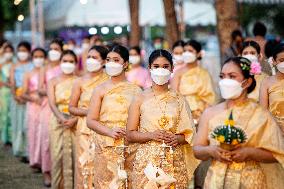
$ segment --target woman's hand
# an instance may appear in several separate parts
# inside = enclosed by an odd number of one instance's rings
[[[230,151],[225,150],[218,146],[207,146],[208,152],[208,153],[212,158],[216,160],[224,163],[228,163],[232,162],[230,154]]]
[[[126,130],[123,128],[117,127],[115,127],[111,129],[109,136],[115,139],[117,139],[122,138],[126,136]]]
[[[31,100],[33,100],[31,101],[37,104],[40,105],[42,104],[42,98],[38,95],[34,95],[36,96],[33,96]]]
[[[241,162],[243,162],[249,160],[251,150],[252,151],[253,151],[252,149],[248,147],[243,147],[239,146],[237,147],[232,151],[230,152],[231,160],[238,163]]]
[[[178,135],[171,133],[167,132],[166,134],[165,132],[166,138],[165,143],[170,146],[176,147],[179,143],[178,137],[179,137]]]
[[[15,96],[15,99],[18,104],[25,104],[26,101],[22,98],[19,96]]]
[[[66,128],[71,128],[72,127],[77,123],[78,119],[79,118],[74,117],[73,118],[65,119],[67,120],[63,121],[63,126]]]
[[[149,132],[149,136],[151,139],[152,140],[160,142],[166,141],[167,140],[167,136],[165,131],[163,130],[157,130],[153,132]]]

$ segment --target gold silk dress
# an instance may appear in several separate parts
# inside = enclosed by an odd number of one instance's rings
[[[245,103],[237,105],[216,115],[209,120],[208,128],[210,145],[218,145],[217,141],[210,137],[210,133],[217,127],[224,124],[224,122],[228,117],[231,111],[233,111],[235,126],[243,129],[248,137],[247,141],[242,145],[249,147],[261,148],[271,152],[279,163],[266,164],[253,161],[246,161],[248,162],[226,164],[215,160],[213,160],[207,173],[204,189],[255,189],[284,188],[284,181],[283,183],[284,174],[283,170],[284,164],[284,139],[281,134],[280,129],[276,124],[269,112],[263,109],[262,107],[251,100],[247,100]],[[275,178],[272,178],[272,175],[279,175]],[[277,167],[277,170],[273,169]]]
[[[216,95],[213,88],[212,80],[207,70],[204,69],[199,66],[196,67],[191,69],[184,73],[181,78],[178,91],[185,97],[189,105],[192,112],[192,115],[194,119],[199,120],[199,118],[203,111],[209,106],[214,104],[216,100]]]
[[[53,113],[49,124],[50,132],[50,147],[52,166],[52,172],[51,170],[52,178],[52,189],[73,189],[73,179],[74,175],[73,171],[74,167],[74,142],[75,128],[71,128],[67,129],[62,126],[57,120]],[[67,118],[70,114],[68,109],[71,93],[71,89],[75,79],[75,76],[63,81],[55,85],[55,99],[58,110],[64,114]]]
[[[75,156],[76,160],[75,164],[76,166],[75,175],[76,173],[75,179],[76,189],[85,189],[92,188],[93,180],[93,171],[94,165],[93,161],[94,151],[94,134],[92,130],[87,127],[86,122],[86,116],[78,117],[78,122],[77,124],[75,141],[76,145],[76,152]],[[78,107],[84,109],[88,109],[90,101],[93,91],[95,87],[107,80],[109,78],[103,71],[103,73],[84,82],[81,87],[81,95],[78,103]]]
[[[94,171],[94,189],[118,189],[125,188],[125,182],[119,179],[121,175],[118,175],[118,169],[125,169],[124,165],[126,164],[125,159],[128,159],[124,155],[127,149],[123,148],[124,144],[124,140],[120,139],[116,140],[110,137],[101,135],[99,134],[95,134],[95,149],[94,164],[95,164]],[[126,126],[128,115],[128,110],[131,102],[136,95],[141,92],[141,89],[135,85],[125,81],[117,84],[107,91],[104,96],[102,101],[99,120],[105,127],[112,128],[117,127],[126,128]]]
[[[281,80],[271,86],[268,90],[269,98],[269,110],[272,114],[276,120],[276,121],[282,130],[283,136],[284,134],[284,79]]]
[[[256,81],[256,86],[254,90],[250,93],[248,94],[248,98],[252,99],[256,102],[259,102],[259,98],[260,88],[262,82],[267,76],[268,78],[268,75],[262,72],[260,75],[256,75],[254,76]]]
[[[185,139],[188,144],[183,145],[179,145],[171,150],[169,146],[167,148],[163,148],[161,142],[151,141],[146,143],[138,144],[137,150],[133,164],[133,171],[131,177],[131,184],[134,189],[145,189],[156,188],[152,186],[160,186],[149,178],[144,172],[147,165],[151,163],[155,166],[160,168],[168,175],[176,179],[176,182],[171,184],[171,188],[187,189],[191,182],[193,173],[199,162],[198,160],[194,158],[192,148],[191,146],[193,137],[195,134],[195,127],[191,115],[190,109],[184,97],[173,92],[168,93],[159,95],[159,96],[147,99],[143,102],[140,108],[140,124],[139,131],[144,133],[147,132],[152,132],[158,130],[164,130],[176,134],[185,134]],[[165,117],[167,119],[166,124],[160,121]],[[164,114],[159,107],[166,107]],[[164,153],[164,158],[160,156]]]

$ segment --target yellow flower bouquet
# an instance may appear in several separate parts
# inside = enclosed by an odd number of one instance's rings
[[[242,128],[236,127],[235,128],[235,123],[233,119],[233,113],[231,112],[228,119],[226,120],[224,125],[219,126],[214,129],[211,134],[211,137],[219,142],[221,147],[224,149],[228,150],[232,150],[236,145],[246,142],[247,138],[246,134]]]

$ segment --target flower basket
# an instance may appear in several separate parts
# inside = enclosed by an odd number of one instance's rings
[[[231,112],[229,117],[225,122],[225,124],[217,127],[212,131],[211,136],[211,137],[219,142],[221,148],[225,149],[226,150],[232,150],[235,146],[243,143],[246,142],[247,138],[246,134],[245,133],[242,128],[236,127],[233,119],[233,113]]]

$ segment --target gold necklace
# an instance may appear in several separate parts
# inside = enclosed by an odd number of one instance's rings
[[[154,96],[155,99],[158,103],[160,109],[162,113],[162,115],[160,119],[158,121],[159,125],[162,129],[166,129],[165,128],[169,123],[169,118],[170,117],[166,116],[166,111],[168,103],[167,98],[166,96],[165,101],[165,106],[163,110],[161,107],[161,105],[157,98],[153,89],[152,87],[152,89]],[[170,91],[166,92],[169,93],[169,92]]]

